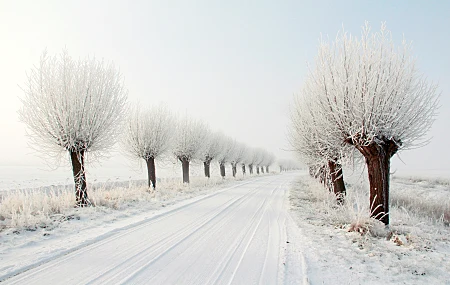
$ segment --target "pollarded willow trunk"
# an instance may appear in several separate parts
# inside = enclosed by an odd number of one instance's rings
[[[225,178],[226,173],[225,170],[225,164],[223,163],[219,163],[220,167],[220,173],[222,178]]]
[[[368,170],[370,189],[370,205],[371,217],[379,220],[388,226],[389,222],[389,191],[390,169],[390,158],[397,152],[398,148],[397,144],[393,141],[389,140],[390,141],[385,141],[380,144],[373,143],[367,146],[357,147],[360,152],[362,153],[365,158]]]
[[[344,182],[343,175],[342,167],[340,164],[336,163],[333,161],[328,161],[328,167],[330,172],[331,180],[333,187],[333,191],[336,196],[338,203],[341,204],[344,202],[344,198],[346,194],[346,190]]]
[[[249,171],[252,176],[253,173],[253,166],[251,163],[249,166]]]
[[[86,175],[84,165],[85,151],[71,151],[70,154],[71,160],[74,179],[75,186],[76,206],[81,207],[91,206],[92,204],[89,199],[87,194],[87,190]]]
[[[259,175],[260,173],[259,166],[257,166],[256,169],[257,174]]]
[[[204,166],[204,171],[205,177],[210,178],[210,167],[211,159],[207,158],[209,159],[207,159],[203,162]]]
[[[232,169],[232,174],[234,178],[236,177],[237,169],[237,164],[235,163],[231,163]]]
[[[151,188],[151,186],[154,190],[156,187],[156,174],[155,163],[155,159],[152,157],[146,160],[147,167],[148,173],[148,187]]]
[[[190,182],[189,175],[189,163],[190,163],[189,159],[185,158],[179,158],[182,164],[183,182],[184,183],[188,183]]]
[[[265,173],[264,168],[264,166],[261,166],[261,172],[264,174]]]
[[[269,173],[269,166],[266,166],[266,173]]]
[[[315,177],[318,178],[320,183],[331,192],[332,191],[333,191],[331,180],[330,172],[328,168],[328,165],[323,165],[319,167],[317,167],[317,171]]]
[[[246,168],[245,164],[242,164],[242,171],[243,175],[246,175]]]

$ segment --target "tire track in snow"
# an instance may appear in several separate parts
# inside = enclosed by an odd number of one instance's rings
[[[167,276],[163,276],[158,278],[158,272],[155,270],[147,273],[153,273],[151,274],[153,278],[148,279],[148,277],[141,281],[144,283],[144,281],[156,284],[176,284],[180,282],[183,282],[183,284],[187,284],[186,276],[183,276],[183,281],[175,282],[175,281],[171,279],[175,279],[171,273],[169,277],[172,281],[167,280]],[[205,235],[210,235],[211,231],[214,231],[214,229],[220,228],[221,220],[217,221],[214,221],[214,223],[211,223],[211,226],[206,228],[201,228]],[[175,250],[177,250],[177,254],[171,254],[177,257],[184,254],[188,249],[181,246]],[[244,202],[239,204],[239,206],[244,207],[243,205],[247,202],[251,202],[250,200],[251,196],[247,195],[247,196]],[[232,211],[231,215],[227,215],[224,220],[226,221],[231,219],[233,213]],[[133,283],[139,283],[139,278],[134,277],[132,280]],[[193,245],[195,245],[195,241],[189,241],[189,248],[192,248]],[[178,272],[178,270],[174,270],[173,265],[171,265],[171,272]],[[186,268],[188,265],[183,261],[182,267]],[[255,189],[257,193],[259,186],[258,186]],[[191,261],[193,256],[188,256]],[[184,273],[187,269],[182,270]],[[196,284],[204,284],[202,282]],[[255,193],[252,193],[253,197]],[[189,284],[195,284],[194,282]],[[250,221],[249,224],[253,221]],[[170,253],[165,253],[168,254]]]
[[[195,242],[190,241],[189,249],[183,252],[179,258],[184,258],[189,259],[189,264],[184,263],[175,268],[171,266],[172,271],[178,272],[178,268],[182,270],[178,278],[167,279],[155,277],[152,281],[156,280],[156,284],[206,284],[210,274],[218,271],[218,267],[222,266],[225,261],[227,254],[223,254],[231,251],[235,248],[237,243],[242,239],[245,232],[241,229],[251,227],[253,221],[249,219],[242,219],[240,211],[235,211],[221,221],[215,221],[210,228],[205,228],[201,234]],[[254,203],[254,199],[251,199],[239,206],[248,210],[251,206],[260,207]],[[201,254],[197,253],[206,247],[214,250]],[[202,271],[195,271],[198,262],[203,266]]]
[[[174,215],[183,210],[193,206],[208,198],[213,197],[227,191],[253,183],[260,181],[261,178],[258,179],[241,183],[195,199],[186,203],[181,202],[181,205],[176,205],[171,209],[155,215],[137,223],[131,224],[122,228],[116,229],[108,233],[102,235],[92,240],[87,241],[73,248],[64,251],[58,254],[25,267],[2,276],[0,276],[0,282],[3,282],[8,279],[38,267],[43,267],[48,263],[58,259],[59,259],[62,263],[67,256],[76,252],[82,254],[87,251],[90,246],[93,248],[102,246],[106,243],[108,243],[113,240],[121,238],[124,235],[128,234],[132,231],[136,231],[145,227]]]
[[[280,249],[281,241],[277,233],[284,224],[278,224],[277,217],[281,210],[282,205],[278,202],[283,199],[285,193],[281,185],[277,185],[277,187],[272,189],[271,195],[267,198],[264,211],[262,214],[259,222],[254,230],[250,240],[248,241],[245,249],[242,253],[228,284],[241,284],[245,283],[254,284],[276,284],[278,277],[278,263],[280,259]]]
[[[223,215],[227,212],[238,206],[240,204],[246,199],[248,199],[256,192],[257,188],[247,193],[243,196],[238,197],[228,204],[223,208],[219,208],[219,210],[210,215],[205,216],[204,219],[197,221],[193,226],[187,227],[183,232],[175,234],[177,236],[172,238],[168,241],[163,243],[158,249],[162,249],[163,250],[150,260],[145,261],[147,255],[142,259],[132,264],[133,265],[143,262],[144,264],[139,266],[126,277],[122,279],[117,283],[121,284],[125,284],[141,272],[157,261],[181,243],[186,240],[209,223],[218,217]],[[120,275],[120,273],[116,273],[114,277],[104,281],[102,280],[106,284],[112,281],[116,277]],[[129,268],[124,269],[120,271],[123,272]]]
[[[33,270],[32,274],[35,275],[40,272],[47,271],[54,267],[64,267],[68,260],[76,259],[77,256],[82,256],[89,255],[90,252],[103,247],[114,242],[121,242],[122,239],[138,232],[143,229],[145,229],[154,224],[160,223],[165,221],[176,215],[180,212],[178,208],[176,210],[165,215],[160,216],[155,219],[118,233],[117,234],[88,246],[81,249],[56,260],[48,263]],[[164,250],[169,243],[187,231],[193,228],[193,224],[186,224],[181,230],[177,227],[173,227],[173,231],[169,231],[159,239],[159,242],[153,243],[152,242],[151,247],[158,246],[158,249]],[[117,256],[126,255],[123,257],[127,260],[131,259],[137,255],[142,257],[142,251],[146,248],[145,244],[137,242],[133,248],[125,247],[112,256],[108,254],[103,257],[107,260]],[[81,276],[88,276],[92,277],[92,273],[97,271],[84,267],[83,264],[77,264],[79,268],[76,272]],[[226,208],[231,200],[231,203],[251,194],[246,192],[244,196],[233,196],[227,199],[224,205]],[[182,208],[185,211],[190,208],[203,204],[210,200],[206,199],[202,199],[202,200]],[[25,281],[28,275],[17,279],[18,284],[26,281],[27,284],[32,284],[33,280]],[[138,249],[137,253],[127,257],[127,252],[133,249]],[[82,278],[80,284],[89,283],[91,278]],[[53,273],[46,273],[44,279],[51,280]],[[189,222],[196,224],[201,223],[196,217]],[[92,259],[84,261],[92,263]],[[232,190],[238,187],[234,187],[228,191],[234,191]],[[137,265],[136,261],[130,265]],[[101,269],[99,274],[103,273]],[[102,264],[98,264],[98,266],[102,266]],[[160,243],[164,240],[163,244]]]

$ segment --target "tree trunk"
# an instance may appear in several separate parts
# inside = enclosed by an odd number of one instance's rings
[[[242,164],[242,170],[244,177],[246,174],[246,168],[245,164]]]
[[[266,173],[269,173],[269,166],[266,166]]]
[[[180,160],[182,164],[183,179],[183,183],[188,183],[190,182],[189,175],[189,160],[185,158],[180,159]]]
[[[323,167],[320,167],[318,171],[318,174],[319,182],[325,186],[326,186],[326,175],[323,170]]]
[[[317,171],[316,178],[318,178],[320,183],[331,192],[332,191],[332,187],[330,183],[331,178],[330,175],[329,170],[327,165],[323,165],[319,167],[318,166]]]
[[[260,173],[259,166],[257,166],[256,169],[257,174],[259,175]]]
[[[251,163],[249,166],[249,171],[252,176],[253,173],[253,166]]]
[[[148,187],[151,188],[151,186],[154,190],[156,187],[156,174],[155,165],[155,161],[153,157],[150,158],[146,160],[146,161],[148,173]]]
[[[261,172],[264,174],[265,173],[264,168],[264,166],[261,166]]]
[[[219,163],[220,165],[220,173],[222,178],[225,178],[226,173],[225,170],[225,164],[223,163]]]
[[[92,206],[92,204],[89,199],[87,193],[86,175],[85,171],[84,164],[85,151],[73,152],[71,150],[70,154],[75,185],[76,205],[78,207]]]
[[[232,169],[232,174],[235,179],[237,171],[236,163],[231,163]]]
[[[204,166],[204,171],[205,177],[210,178],[210,165],[211,159],[208,159],[203,162]]]
[[[337,198],[337,200],[339,204],[343,204],[345,195],[346,195],[346,190],[343,177],[342,165],[338,164],[333,161],[328,161],[328,165],[330,173],[332,185],[333,185],[333,191]]]
[[[396,142],[390,141],[384,141],[381,145],[374,143],[367,146],[357,147],[364,156],[367,164],[370,188],[370,203],[371,217],[379,220],[388,226],[389,222],[389,190],[390,168],[390,158],[397,152],[398,148]]]

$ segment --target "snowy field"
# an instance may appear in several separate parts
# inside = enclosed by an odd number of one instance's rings
[[[0,193],[14,190],[56,187],[60,188],[63,186],[73,184],[73,179],[71,166],[67,163],[55,169],[45,164],[37,166],[5,166],[0,165]],[[87,177],[88,183],[95,183],[100,184],[107,183],[124,182],[147,179],[147,170],[142,163],[131,161],[131,162],[113,158],[108,161],[107,166],[100,165],[97,163],[91,163],[87,165]],[[159,161],[156,163],[158,179],[167,179],[181,176],[181,165],[173,159],[169,159],[163,162]],[[192,162],[192,167],[191,171],[193,176],[200,176],[203,170],[201,162]],[[212,174],[219,176],[217,167],[211,165]],[[231,168],[226,170],[231,171]],[[115,162],[117,165],[113,166]]]
[[[86,264],[106,271],[92,279],[95,284],[116,281],[144,282],[142,276],[155,278],[153,284],[217,284],[230,281],[237,284],[450,284],[450,230],[446,214],[450,208],[450,184],[448,179],[425,177],[393,176],[391,182],[391,225],[389,229],[368,218],[368,186],[364,175],[356,174],[346,177],[348,193],[347,204],[342,207],[337,207],[332,196],[304,172],[292,172],[283,174],[206,180],[202,177],[194,177],[190,186],[182,185],[179,180],[161,179],[158,192],[148,192],[145,185],[121,182],[112,187],[94,187],[90,193],[97,206],[92,208],[74,209],[71,188],[67,189],[67,196],[60,194],[45,198],[41,195],[49,192],[38,190],[35,197],[27,193],[10,200],[4,195],[0,210],[0,280],[15,284],[45,283],[50,277],[67,276],[71,269],[64,269],[63,264]],[[124,267],[119,262],[124,253],[130,261],[150,263],[158,259],[145,275],[142,266],[126,263]],[[95,262],[97,254],[111,266],[106,269]],[[32,205],[32,201],[57,208],[44,210]],[[29,211],[13,213],[6,211],[15,207],[24,210],[28,204]],[[159,266],[170,266],[166,271],[150,272]],[[111,274],[111,268],[122,271],[121,275]],[[196,274],[183,274],[188,268]],[[161,244],[158,240],[170,240]],[[8,278],[25,271],[14,278]]]

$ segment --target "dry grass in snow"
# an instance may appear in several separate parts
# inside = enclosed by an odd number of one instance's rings
[[[70,187],[53,187],[47,188],[4,192],[0,200],[0,231],[7,229],[20,230],[22,229],[33,230],[39,227],[44,228],[64,220],[73,218],[75,201],[74,190]],[[142,181],[111,183],[100,183],[88,187],[88,196],[95,206],[95,210],[103,211],[105,207],[118,210],[136,203],[158,203],[166,201],[173,203],[181,199],[186,199],[199,195],[207,189],[218,186],[231,180],[240,180],[244,178],[231,179],[214,178],[206,179],[203,177],[193,177],[191,184],[183,184],[177,179],[163,179],[157,186],[157,191],[149,190],[146,185],[146,181]]]
[[[394,176],[391,183],[392,190],[391,201],[392,205],[405,211],[405,212],[420,216],[424,218],[427,217],[432,223],[443,224],[449,226],[450,222],[450,180],[441,178],[400,177],[396,177]]]
[[[315,180],[304,173],[292,187],[290,194],[291,214],[303,233],[302,240],[289,242],[300,242],[305,253],[308,266],[308,274],[311,284],[450,284],[450,229],[444,221],[443,214],[449,205],[450,191],[443,179],[420,181],[393,179],[391,185],[391,205],[390,214],[391,224],[388,229],[381,223],[369,217],[368,182],[361,176],[347,178],[347,192],[346,202],[342,207],[336,204],[334,195],[328,192]],[[425,188],[424,183],[435,186]]]

